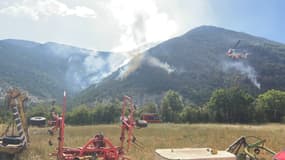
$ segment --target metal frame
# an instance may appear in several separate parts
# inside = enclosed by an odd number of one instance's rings
[[[24,110],[24,103],[28,98],[26,94],[22,93],[19,89],[13,88],[7,92],[6,101],[7,101],[7,105],[13,112],[13,121],[10,123],[2,134],[0,138],[0,153],[14,155],[20,152],[25,149],[29,140],[28,127]],[[17,140],[17,144],[12,144],[8,143],[6,144],[5,140],[11,140],[16,142]],[[12,123],[12,135],[9,136],[8,133],[11,128],[10,129]],[[14,127],[15,127],[17,131],[17,135],[16,136],[15,131]]]
[[[136,124],[134,118],[135,107],[133,103],[132,98],[125,95],[123,99],[123,104],[121,114],[121,134],[120,138],[121,144],[118,146],[113,145],[111,141],[107,138],[100,134],[96,135],[92,138],[87,141],[83,146],[78,148],[64,147],[64,139],[65,141],[64,134],[65,123],[66,101],[66,92],[64,92],[64,96],[62,110],[61,125],[60,123],[57,152],[50,155],[52,156],[56,156],[58,160],[83,160],[81,159],[90,160],[98,158],[104,160],[131,160],[124,154],[128,152],[131,145],[131,143],[136,143],[136,139],[134,135],[134,128]],[[127,143],[126,152],[124,151],[125,147],[126,139]],[[128,112],[126,111],[128,106],[129,108]],[[127,140],[126,136],[127,134]]]

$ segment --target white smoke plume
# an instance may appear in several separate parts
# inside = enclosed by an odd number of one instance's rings
[[[88,87],[93,84],[97,84],[98,83],[103,79],[110,75],[114,72],[124,64],[128,63],[128,58],[123,55],[124,54],[114,53],[110,53],[107,57],[103,57],[99,55],[101,54],[96,55],[92,54],[83,56],[71,55],[68,59],[69,64],[68,67],[66,74],[66,80],[70,87],[71,88],[75,91],[79,91]]]
[[[120,68],[118,77],[115,79],[119,79],[121,80],[126,78],[130,74],[136,70],[141,64],[145,57],[144,57],[147,50],[158,44],[156,43],[147,43],[149,44],[145,44],[138,47],[137,48],[127,52],[125,52],[121,53],[127,57],[128,57],[124,62],[119,68]]]
[[[123,0],[119,1],[115,0],[111,0],[107,7],[111,12],[118,23],[121,31],[120,44],[112,50],[117,51],[130,51],[123,53],[130,58],[129,63],[120,68],[119,74],[117,79],[123,79],[135,71],[144,63],[152,66],[160,68],[164,70],[169,73],[172,73],[175,69],[166,63],[164,63],[153,57],[149,56],[144,56],[145,51],[150,48],[154,46],[156,41],[156,43],[167,39],[175,34],[178,28],[176,22],[169,17],[167,13],[160,11],[155,1],[151,0]]]
[[[175,21],[169,17],[167,13],[160,11],[155,1],[151,0],[119,0],[121,1],[115,0],[111,0],[109,4],[105,6],[110,10],[114,17],[114,18],[118,23],[121,31],[120,42],[119,46],[114,48],[115,51],[127,51],[132,49],[137,48],[138,45],[147,44],[151,42],[156,42],[168,39],[168,38],[173,36],[177,31],[178,27]]]
[[[247,76],[247,77],[254,85],[255,86],[259,89],[261,88],[261,84],[257,81],[257,74],[254,68],[248,65],[243,63],[244,62],[225,62],[224,64],[223,62],[223,66],[226,72],[227,71],[231,71],[229,70],[234,69],[238,71],[242,74]]]
[[[162,62],[158,59],[154,57],[150,56],[149,55],[146,59],[147,63],[152,66],[160,68],[164,70],[169,74],[174,72],[175,70],[175,68],[171,66],[166,62],[162,63],[164,62]]]
[[[152,56],[146,56],[143,54],[137,54],[132,60],[132,61],[120,69],[119,74],[117,78],[117,79],[122,80],[126,78],[132,73],[138,69],[142,64],[142,63],[155,67],[159,68],[165,71],[169,74],[170,74],[176,71],[176,68],[172,66],[171,66],[166,62],[162,62],[158,59]]]
[[[132,73],[138,69],[141,65],[142,60],[144,56],[143,54],[139,54],[137,55],[133,58],[132,59],[129,63],[121,68],[120,68],[118,77],[115,79],[119,80],[122,80],[126,78]]]
[[[97,55],[92,55],[92,54],[85,57],[83,62],[81,72],[80,70],[81,80],[83,81],[87,81],[86,85],[81,88],[85,88],[93,84],[99,83],[100,81],[110,75],[123,65],[129,61],[129,58],[122,54],[118,53],[110,53],[108,57],[107,58],[103,58]]]
[[[83,63],[86,68],[86,72],[89,73],[93,73],[97,71],[99,69],[103,67],[106,63],[106,61],[104,61],[101,57],[97,57],[92,55],[90,55],[85,58]]]

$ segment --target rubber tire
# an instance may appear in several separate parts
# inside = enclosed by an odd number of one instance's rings
[[[18,144],[22,143],[23,139],[19,139],[21,138],[18,136],[6,136],[8,137],[4,137],[2,140],[2,144],[5,146],[10,144],[14,145],[18,145]]]
[[[148,125],[147,121],[143,120],[136,120],[136,126],[140,128],[146,128]]]
[[[44,117],[31,117],[29,123],[30,125],[37,126],[41,127],[46,125],[46,118]]]

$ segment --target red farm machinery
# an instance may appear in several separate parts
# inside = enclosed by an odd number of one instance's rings
[[[112,143],[110,139],[101,134],[96,135],[87,141],[82,147],[74,148],[68,147],[64,147],[65,118],[66,106],[66,92],[64,92],[64,103],[62,109],[62,113],[61,117],[56,120],[59,122],[56,122],[57,126],[54,126],[59,129],[58,146],[55,153],[53,153],[50,155],[57,157],[57,160],[131,160],[125,154],[127,153],[132,143],[133,143],[142,147],[141,144],[137,143],[134,134],[134,128],[137,126],[141,127],[142,126],[147,126],[140,121],[135,121],[134,117],[135,107],[132,98],[124,95],[121,114],[121,129],[120,142],[120,146],[117,146]]]

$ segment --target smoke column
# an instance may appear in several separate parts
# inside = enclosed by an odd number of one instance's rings
[[[166,62],[162,63],[164,62],[162,62],[158,59],[154,57],[150,56],[149,55],[146,59],[147,63],[152,66],[160,68],[164,70],[169,74],[175,71],[175,68],[171,66]]]
[[[176,71],[176,69],[172,66],[171,66],[166,62],[162,62],[158,59],[152,56],[146,56],[143,54],[139,54],[133,58],[132,61],[125,66],[121,68],[118,76],[117,79],[122,80],[126,78],[132,73],[138,69],[142,64],[147,64],[147,65],[159,68],[165,71],[169,74],[170,74]]]
[[[241,62],[225,62],[223,65],[223,66],[225,70],[226,71],[230,71],[228,70],[234,69],[240,72],[241,74],[246,75],[249,80],[259,89],[261,88],[261,84],[257,81],[257,76],[256,72],[253,67],[252,67]]]

